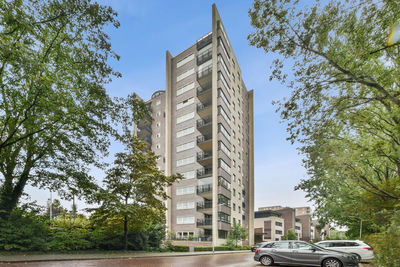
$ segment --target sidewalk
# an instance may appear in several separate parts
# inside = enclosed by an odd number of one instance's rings
[[[76,254],[64,254],[60,253],[48,254],[30,254],[8,255],[0,255],[0,263],[30,262],[45,261],[59,261],[82,260],[88,260],[111,259],[136,258],[153,257],[163,257],[186,256],[207,255],[214,254],[210,251],[200,252],[114,252],[104,251],[104,253],[98,252],[100,253]],[[247,253],[251,252],[248,250],[242,250],[238,251],[215,251],[215,254]]]

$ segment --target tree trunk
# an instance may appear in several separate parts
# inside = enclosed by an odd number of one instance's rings
[[[7,183],[8,180],[6,176],[5,179],[6,181],[0,189],[0,217],[3,219],[7,219],[12,211],[17,205],[20,198],[23,192],[28,176],[27,174],[23,174],[19,179],[16,185],[12,187],[12,184]]]
[[[124,250],[127,250],[128,248],[128,223],[127,216],[125,216],[124,219]]]

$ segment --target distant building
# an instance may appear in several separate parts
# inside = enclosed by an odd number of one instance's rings
[[[260,211],[273,211],[277,212],[281,215],[284,220],[284,235],[286,235],[289,229],[293,231],[295,230],[295,209],[289,207],[275,206],[272,206],[268,207],[261,207],[257,210]]]
[[[312,216],[312,212],[310,207],[297,207],[296,209],[295,207],[296,217],[302,225],[301,227],[302,229],[300,240],[306,241],[310,241],[314,238],[311,238],[311,234]]]
[[[314,220],[313,219],[312,224],[315,228],[314,236],[313,240],[317,239],[320,240],[324,240],[328,237],[330,237],[330,226],[328,225],[326,225],[320,230],[317,229],[319,224],[318,220]]]
[[[301,219],[296,218],[295,221],[296,221],[295,224],[295,231],[294,231],[296,235],[299,238],[297,239],[303,240],[302,230],[303,230],[302,224],[300,220]]]
[[[257,243],[264,241],[281,241],[284,234],[284,220],[281,214],[277,212],[273,211],[266,210],[264,211],[256,211],[254,215],[254,242]]]

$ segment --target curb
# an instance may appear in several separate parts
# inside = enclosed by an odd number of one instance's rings
[[[30,256],[35,256],[37,255],[24,256],[20,256],[16,255],[14,259],[10,257],[14,256],[5,256],[11,259],[0,259],[0,264],[9,263],[35,262],[58,261],[78,261],[89,260],[126,259],[141,258],[164,257],[170,257],[193,256],[212,255],[221,254],[244,253],[248,253],[251,251],[245,251],[218,251],[214,253],[210,252],[199,252],[195,253],[187,252],[178,253],[152,254],[143,253],[143,255],[138,254],[126,255],[110,254],[106,256],[97,255],[93,254],[76,254],[78,255],[82,255],[82,257],[73,257],[71,254],[48,254],[38,255],[37,259],[33,258],[30,258]],[[39,257],[43,255],[45,257]],[[71,257],[67,256],[71,255]]]

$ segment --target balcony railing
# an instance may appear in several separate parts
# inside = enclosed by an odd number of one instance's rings
[[[140,132],[144,130],[146,130],[151,133],[152,131],[152,130],[149,124],[140,124],[142,125],[138,125],[138,128],[137,126],[139,132]]]
[[[210,209],[212,208],[212,203],[211,201],[209,202],[198,202],[197,205],[197,210]]]
[[[212,57],[212,48],[207,49],[204,53],[203,51],[203,53],[198,55],[197,58],[197,65],[200,65],[205,62],[211,59]]]
[[[200,79],[206,76],[211,74],[212,72],[212,66],[210,66],[205,69],[197,72],[197,79]]]
[[[204,160],[212,157],[212,152],[198,152],[197,155],[197,160]]]
[[[212,224],[212,220],[211,218],[209,219],[199,219],[197,220],[197,224],[198,228],[200,226],[211,226]]]
[[[204,185],[201,185],[197,186],[197,194],[212,192],[212,184],[208,184]]]
[[[211,91],[211,88],[213,87],[210,86],[205,88],[201,87],[198,87],[197,90],[197,96],[199,96],[207,92]]]
[[[201,119],[197,120],[197,128],[203,127],[204,126],[212,122],[212,118],[210,116],[209,118],[203,119]]]
[[[197,177],[200,178],[203,176],[210,175],[212,175],[212,168],[210,167],[206,168],[202,168],[197,170]]]
[[[209,33],[209,34],[205,36],[197,41],[197,50],[199,50],[209,44],[212,43],[212,33]]]
[[[200,144],[208,141],[212,139],[212,136],[210,135],[199,135],[201,136],[197,136],[197,144]]]
[[[212,105],[213,104],[209,103],[204,104],[200,103],[198,104],[197,105],[197,112],[202,111],[200,110],[204,110],[212,106]]]

